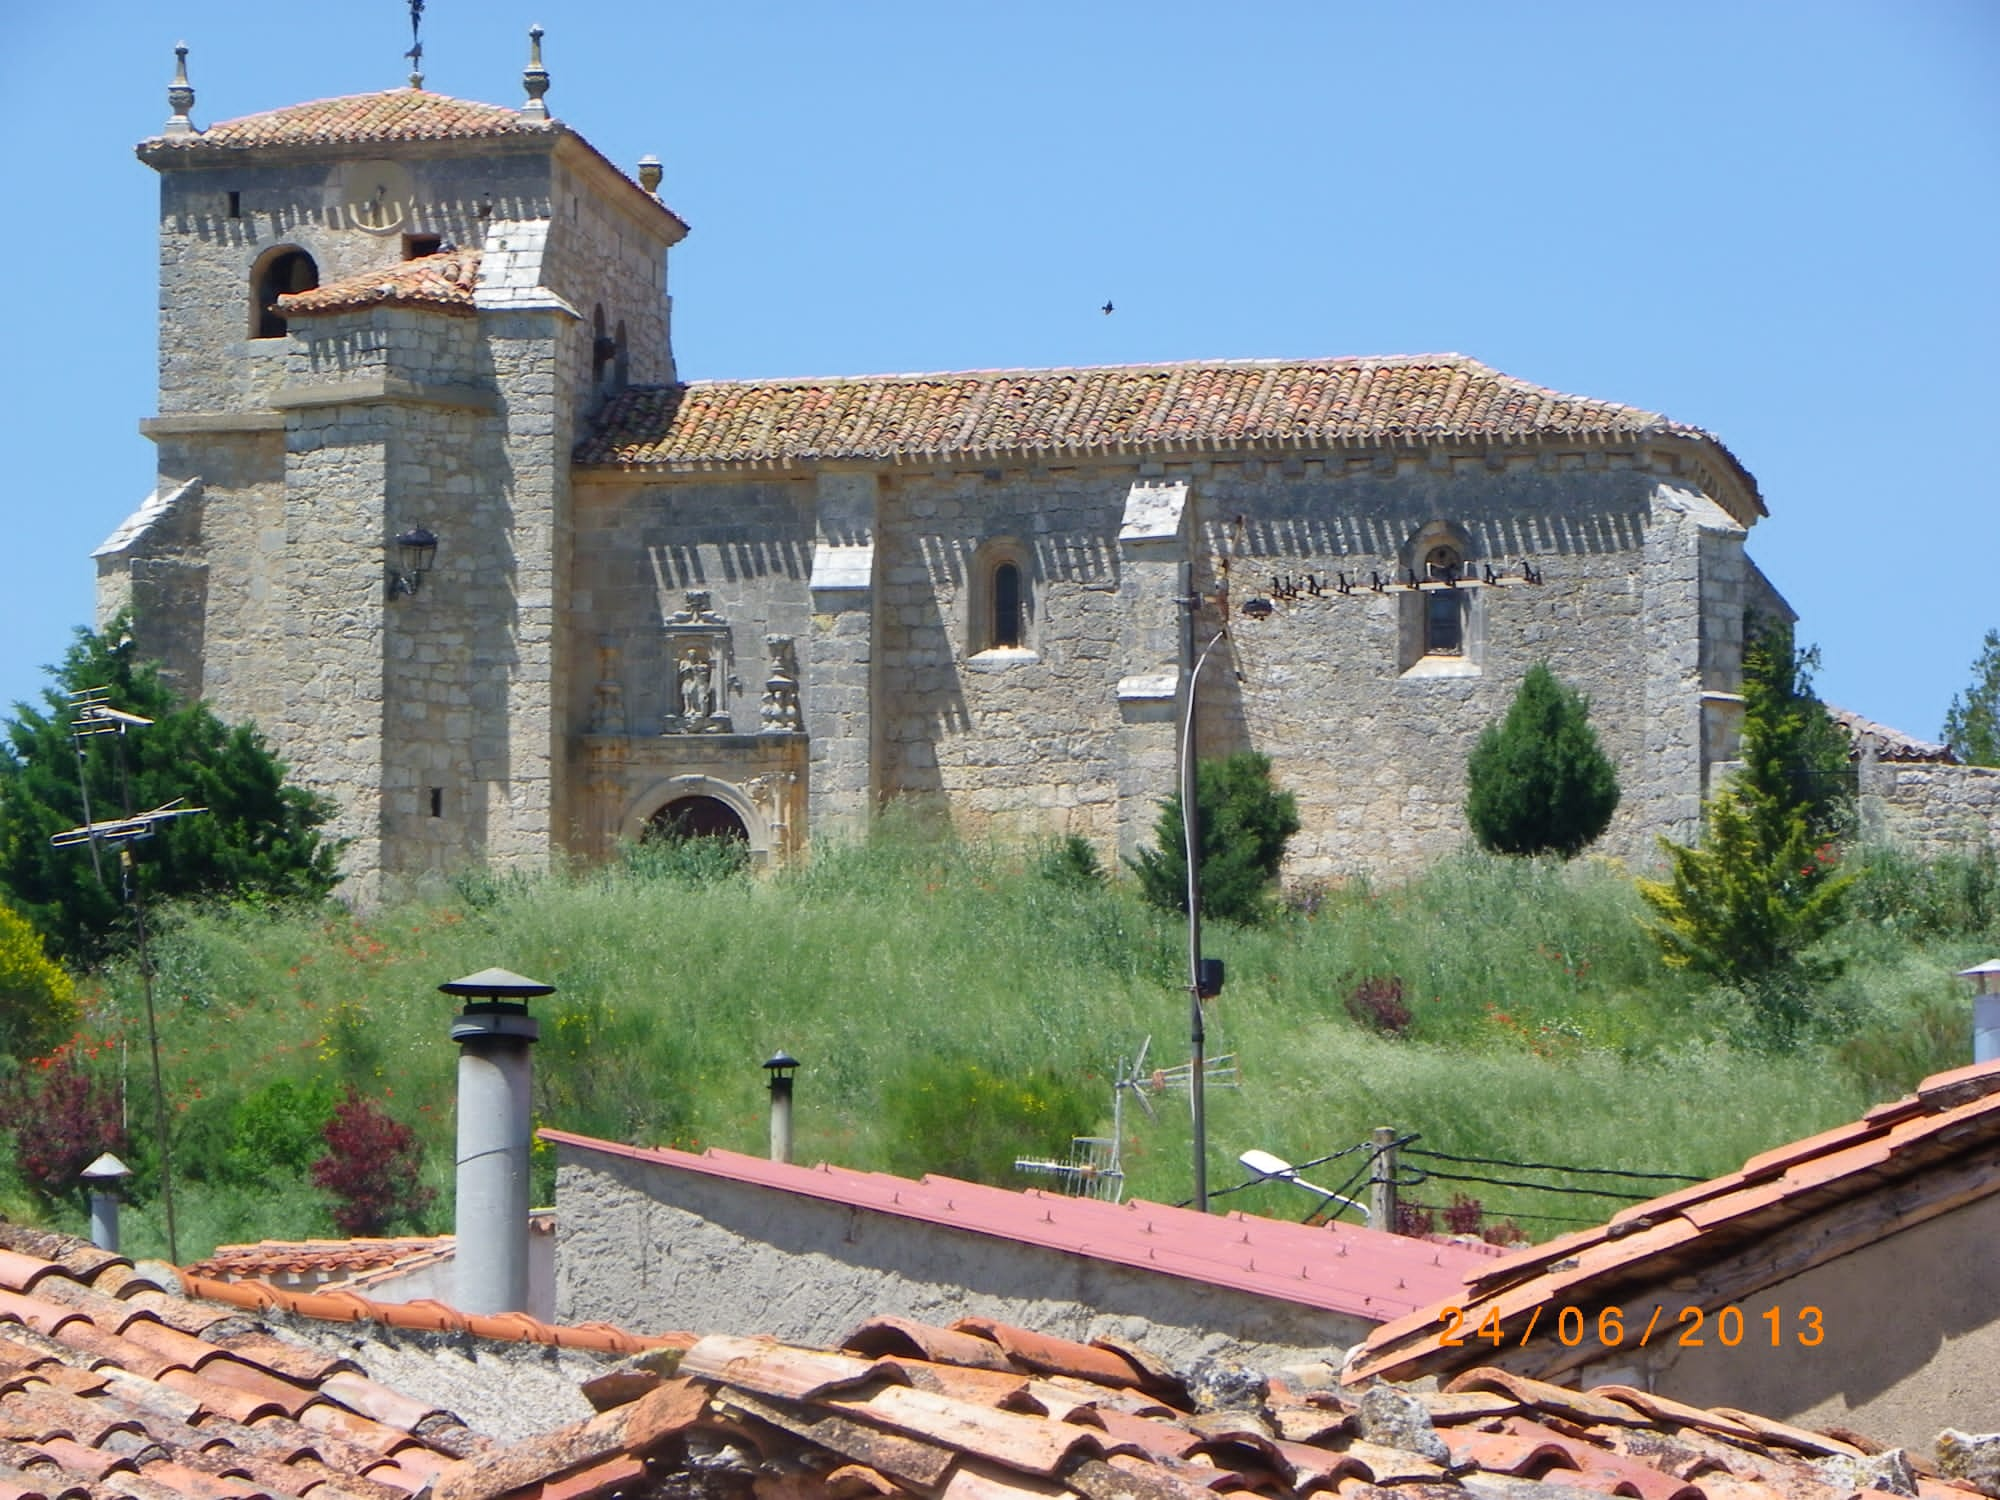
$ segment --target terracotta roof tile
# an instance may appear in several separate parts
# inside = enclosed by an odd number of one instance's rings
[[[546,135],[558,128],[553,122],[526,119],[513,109],[458,99],[419,89],[394,89],[306,102],[219,122],[193,134],[155,137],[143,143],[142,150],[179,153],[238,151],[267,147],[335,145],[493,138],[511,135]]]
[[[871,1322],[854,1342],[878,1354],[874,1361],[755,1339],[703,1339],[682,1362],[682,1372],[620,1409],[448,1472],[436,1500],[505,1500],[606,1494],[643,1472],[661,1494],[698,1483],[726,1453],[744,1474],[822,1476],[805,1489],[771,1488],[770,1500],[809,1494],[835,1500],[903,1494],[918,1500],[1015,1500],[1066,1495],[1091,1500],[1197,1500],[1217,1494],[1395,1496],[1408,1500],[1504,1495],[1520,1480],[1642,1500],[1741,1500],[1842,1495],[1814,1465],[1820,1457],[1852,1451],[1842,1440],[1735,1412],[1710,1412],[1609,1386],[1581,1392],[1491,1369],[1471,1371],[1449,1392],[1402,1388],[1430,1416],[1450,1455],[1449,1464],[1356,1433],[1339,1392],[1314,1393],[1324,1405],[1317,1426],[1287,1425],[1274,1410],[1202,1412],[1154,1401],[1144,1415],[1118,1409],[1131,1393],[1067,1374],[1040,1384],[1053,1395],[1046,1410],[1023,1396],[1034,1374],[1006,1352],[1024,1383],[1006,1384],[987,1351],[929,1337],[921,1324],[889,1332]],[[1004,1352],[1037,1347],[1027,1331],[991,1324],[992,1346]],[[1972,1491],[1924,1477],[1931,1500],[1967,1500]],[[933,1364],[912,1349],[926,1344],[947,1358]],[[954,1352],[977,1360],[970,1368],[948,1363]]]
[[[0,1222],[0,1282],[33,1288],[32,1293],[0,1288],[0,1495],[12,1484],[9,1471],[29,1476],[13,1487],[52,1497],[235,1500],[314,1495],[326,1500],[402,1500],[481,1449],[432,1407],[374,1385],[344,1360],[329,1358],[265,1330],[247,1330],[242,1312],[228,1312],[227,1346],[185,1330],[215,1327],[218,1319],[159,1289],[156,1276],[135,1274],[129,1262]],[[106,1287],[126,1289],[130,1297],[109,1296]]]
[[[474,296],[481,257],[478,249],[452,249],[349,275],[307,291],[279,296],[276,307],[286,318],[347,311],[376,306],[429,309],[471,315],[474,311]],[[404,1241],[405,1254],[435,1247],[435,1243]]]
[[[396,1238],[359,1238],[336,1240],[271,1241],[220,1246],[206,1259],[188,1265],[187,1273],[215,1279],[263,1278],[286,1274],[310,1274],[328,1280],[388,1265],[411,1254],[433,1248],[450,1237],[424,1236]],[[437,257],[425,257],[418,261],[403,262],[401,266],[415,266]]]
[[[1955,1201],[2000,1191],[2000,1064],[1986,1062],[1926,1078],[1914,1095],[1871,1110],[1859,1120],[1753,1156],[1741,1170],[1622,1210],[1608,1222],[1482,1265],[1436,1302],[1375,1328],[1349,1373],[1351,1378],[1449,1371],[1475,1363],[1482,1356],[1473,1339],[1460,1348],[1443,1347],[1437,1337],[1440,1307],[1457,1305],[1472,1328],[1497,1311],[1502,1330],[1523,1330],[1536,1311],[1558,1303],[1590,1311],[1642,1301],[1675,1278],[1730,1260],[1757,1241],[1836,1204],[1859,1199],[1956,1163],[1964,1168]],[[1572,1352],[1551,1343],[1543,1349],[1539,1374],[1560,1374],[1589,1356],[1585,1340]],[[1928,1212],[1920,1201],[1904,1205],[1896,1222],[1917,1222]],[[1687,1297],[1673,1293],[1664,1300],[1685,1303]]]
[[[250,1311],[280,1310],[315,1319],[338,1322],[374,1322],[405,1329],[462,1333],[504,1341],[534,1343],[606,1353],[631,1354],[654,1348],[685,1348],[694,1342],[693,1335],[669,1333],[639,1336],[606,1324],[554,1325],[517,1313],[488,1318],[465,1314],[431,1298],[402,1303],[378,1301],[345,1290],[292,1291],[257,1281],[224,1281],[191,1273],[183,1278],[189,1294]]]
[[[903,460],[1010,453],[1125,451],[1136,449],[1328,446],[1345,443],[1429,439],[1503,442],[1540,437],[1614,441],[1673,435],[1711,443],[1754,498],[1755,483],[1710,435],[1639,408],[1556,392],[1507,375],[1459,354],[1282,361],[1243,361],[786,380],[710,382],[630,389],[611,399],[575,453],[583,464],[694,467],[833,459]]]

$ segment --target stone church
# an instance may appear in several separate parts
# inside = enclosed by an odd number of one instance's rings
[[[802,380],[682,381],[672,353],[668,264],[687,227],[661,199],[658,163],[613,164],[547,109],[537,30],[518,107],[463,102],[412,85],[197,126],[183,58],[164,129],[136,149],[160,177],[160,297],[157,489],[97,552],[100,618],[129,607],[141,648],[227,718],[255,720],[301,780],[336,799],[357,900],[429,871],[598,857],[655,827],[738,833],[769,860],[854,829],[890,800],[918,801],[968,833],[1081,833],[1110,857],[1145,844],[1174,772],[1192,681],[1198,751],[1264,750],[1304,819],[1290,862],[1297,877],[1405,873],[1462,843],[1465,756],[1537,660],[1586,693],[1624,792],[1605,850],[1645,859],[1657,834],[1690,834],[1711,769],[1734,752],[1744,609],[1785,610],[1743,551],[1763,504],[1754,480],[1716,437],[1653,412],[1547,390],[1460,355],[1255,360]]]

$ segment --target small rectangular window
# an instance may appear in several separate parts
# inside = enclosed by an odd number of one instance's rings
[[[1426,591],[1426,655],[1462,655],[1462,629],[1459,591],[1453,587]]]
[[[403,238],[403,259],[410,260],[438,253],[442,246],[442,237],[434,234],[405,234]]]
[[[442,817],[443,791],[442,787],[430,787],[429,792],[430,817],[435,818]]]
[[[227,194],[227,217],[232,220],[241,218],[241,195],[239,190],[230,190]]]

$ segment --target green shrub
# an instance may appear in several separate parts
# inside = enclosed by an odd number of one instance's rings
[[[1651,928],[1666,963],[1741,986],[1786,1025],[1803,1017],[1812,982],[1831,976],[1830,966],[1811,964],[1804,953],[1835,925],[1852,876],[1840,871],[1837,853],[1829,843],[1814,847],[1803,808],[1779,816],[1748,784],[1735,782],[1707,805],[1703,841],[1697,848],[1660,841],[1671,867],[1668,881],[1639,880],[1638,890],[1657,916]]]
[[[1037,856],[1034,870],[1041,879],[1066,889],[1085,890],[1101,887],[1108,877],[1094,846],[1082,835],[1072,834],[1045,844]]]
[[[1485,728],[1468,760],[1467,818],[1477,842],[1490,852],[1513,855],[1554,853],[1571,859],[1604,833],[1620,797],[1616,773],[1589,723],[1587,700],[1557,679],[1544,662],[1530,667],[1503,721]]]
[[[26,918],[5,905],[0,905],[0,1058],[25,1059],[42,1054],[73,1030],[80,1014],[72,983],[67,973],[46,955],[41,937]]]
[[[1294,796],[1272,787],[1270,758],[1256,752],[1239,752],[1224,759],[1199,762],[1196,772],[1202,916],[1247,924],[1259,922],[1271,912],[1270,892],[1280,870],[1287,841],[1300,827]],[[1131,865],[1139,877],[1142,894],[1150,904],[1167,911],[1187,912],[1186,831],[1178,792],[1164,801],[1155,826],[1156,849],[1142,850]]]
[[[1097,1116],[1097,1103],[1074,1074],[1042,1066],[1007,1073],[965,1057],[935,1059],[916,1057],[887,1082],[888,1170],[913,1178],[928,1172],[989,1184],[1019,1187],[1024,1181],[1013,1165],[1019,1157],[1066,1157],[1073,1137],[1089,1133]]]
[[[711,885],[744,877],[751,868],[751,851],[743,839],[714,836],[681,837],[664,834],[621,845],[618,852],[619,865],[635,878],[687,885]]]

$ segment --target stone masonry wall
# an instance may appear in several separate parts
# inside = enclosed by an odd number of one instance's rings
[[[1859,766],[1858,805],[1864,836],[1899,845],[1925,857],[1975,852],[1982,847],[2000,850],[2000,768],[1926,763],[1882,762],[1868,759]]]
[[[943,1326],[964,1315],[985,1316],[1076,1340],[1107,1337],[1138,1344],[1176,1366],[1212,1353],[1263,1368],[1340,1356],[1373,1326],[1359,1318],[1095,1260],[744,1185],[703,1179],[647,1163],[598,1157],[563,1146],[558,1174],[557,1321],[603,1320],[641,1333],[691,1327],[744,1327],[810,1346],[835,1345],[869,1317],[898,1315]]]
[[[552,215],[543,282],[575,307],[590,332],[594,311],[603,309],[607,337],[614,337],[623,324],[622,360],[613,358],[593,379],[594,360],[580,360],[573,389],[576,404],[586,411],[621,383],[666,384],[674,379],[674,363],[670,345],[667,246],[659,222],[641,222],[623,203],[608,201],[576,172],[559,162],[555,166],[552,187]]]
[[[287,340],[253,338],[253,277],[259,261],[277,247],[296,246],[313,256],[322,282],[402,260],[404,234],[434,234],[462,245],[478,246],[488,218],[546,218],[551,200],[546,145],[531,141],[527,150],[475,149],[385,163],[355,160],[275,165],[243,160],[208,166],[173,166],[161,173],[159,408],[166,415],[264,408],[286,376]],[[240,216],[228,217],[229,193],[236,192]],[[385,204],[370,201],[383,185],[390,191]]]
[[[654,622],[698,582],[743,638],[768,630],[797,635],[813,740],[813,831],[866,811],[876,794],[933,802],[966,832],[1083,833],[1111,855],[1149,839],[1155,802],[1173,789],[1172,721],[1184,660],[1174,599],[1191,549],[1204,594],[1226,586],[1235,609],[1199,687],[1201,753],[1254,747],[1274,756],[1278,782],[1298,797],[1303,821],[1288,873],[1297,878],[1408,874],[1463,843],[1464,762],[1481,729],[1504,713],[1527,666],[1543,660],[1590,699],[1598,737],[1619,768],[1624,798],[1602,852],[1650,861],[1657,834],[1689,834],[1740,673],[1740,618],[1750,579],[1741,526],[1702,493],[1626,454],[1520,452],[1496,456],[1363,454],[1146,466],[1120,462],[974,471],[889,471],[867,478],[873,517],[848,516],[827,472],[763,479],[590,475],[576,562],[578,636],[617,637],[627,722],[644,734],[666,692]],[[1460,657],[1425,656],[1421,595],[1369,590],[1369,573],[1401,577],[1441,522],[1500,585],[1463,588],[1466,648]],[[1134,485],[1186,486],[1188,519],[1179,532],[1141,542],[1119,536]],[[806,575],[809,551],[873,548],[867,586],[832,613]],[[993,648],[986,581],[997,558],[1022,568],[1024,633],[1018,648]],[[1359,588],[1279,601],[1273,619],[1247,619],[1241,601],[1309,573],[1331,584],[1340,571]],[[856,651],[871,652],[867,712],[838,697]],[[569,709],[582,714],[594,672],[571,670]],[[1212,602],[1197,621],[1203,644],[1225,623]],[[1525,559],[1544,581],[1523,581]]]

